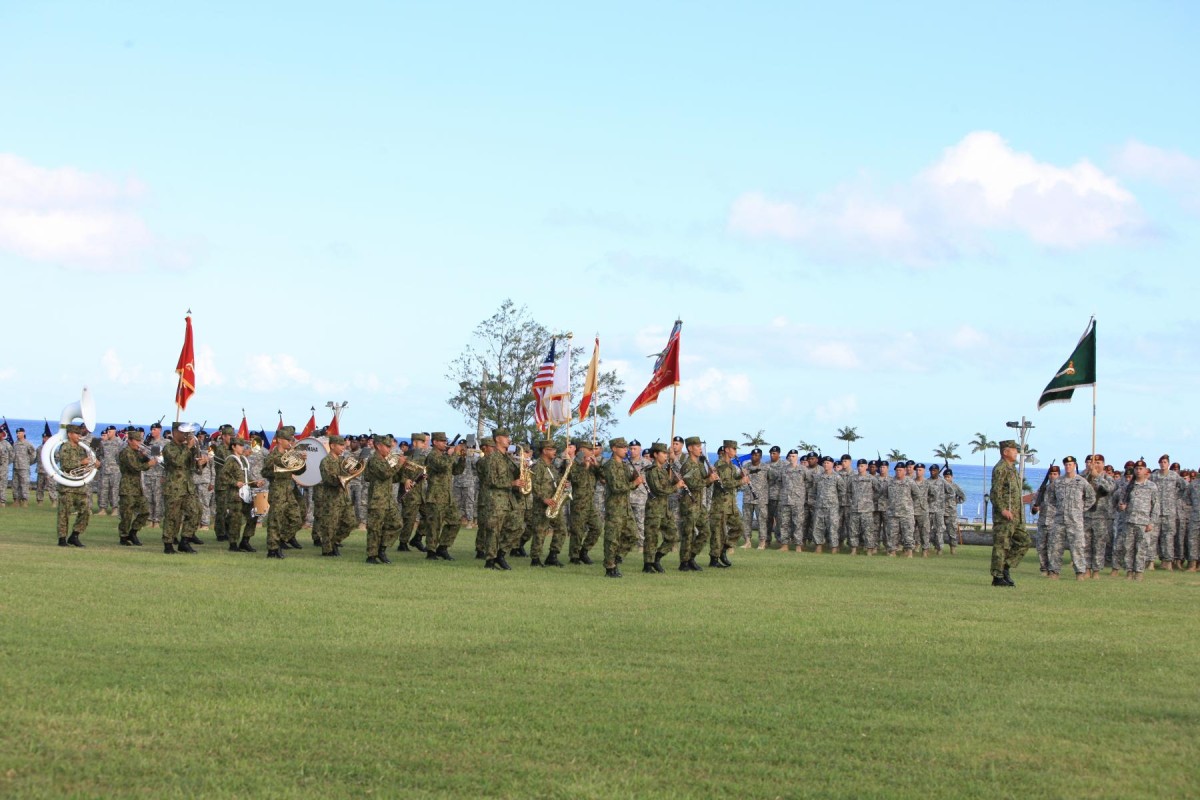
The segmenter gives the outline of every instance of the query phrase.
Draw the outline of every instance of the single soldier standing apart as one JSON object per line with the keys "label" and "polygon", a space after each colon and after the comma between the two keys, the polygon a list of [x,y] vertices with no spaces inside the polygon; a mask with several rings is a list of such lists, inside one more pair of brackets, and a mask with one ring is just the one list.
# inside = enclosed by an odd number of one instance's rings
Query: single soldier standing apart
{"label": "single soldier standing apart", "polygon": [[1150,474],[1145,461],[1140,458],[1135,464],[1135,476],[1133,481],[1127,485],[1119,508],[1125,515],[1125,561],[1126,575],[1130,580],[1141,581],[1146,566],[1153,563],[1156,548],[1154,538],[1155,522],[1160,519],[1158,508],[1160,489],[1149,480]]}
{"label": "single soldier standing apart", "polygon": [[453,479],[466,470],[465,444],[458,444],[452,451],[449,447],[447,435],[443,432],[434,432],[431,437],[433,449],[426,458],[427,486],[421,509],[421,530],[425,540],[427,560],[454,560],[449,551],[456,539],[461,525],[461,518],[453,496]]}
{"label": "single soldier standing apart", "polygon": [[628,446],[625,438],[620,437],[610,440],[611,456],[601,469],[606,490],[604,537],[606,577],[619,578],[623,576],[618,567],[626,553],[631,550],[636,542],[637,531],[629,499],[630,492],[644,483],[643,476],[631,465],[624,461]]}
{"label": "single soldier standing apart", "polygon": [[1023,517],[1021,481],[1016,469],[1017,445],[1014,440],[1005,440],[1000,443],[1001,459],[993,469],[990,496],[994,511],[994,541],[991,560],[992,586],[1015,587],[1009,571],[1022,560],[1030,545]]}
{"label": "single soldier standing apart", "polygon": [[[69,545],[80,548],[85,547],[79,537],[86,531],[90,517],[90,500],[88,494],[88,485],[78,486],[61,486],[57,514],[58,546],[65,547]],[[65,475],[77,469],[98,467],[98,463],[87,455],[80,442],[85,428],[77,425],[67,425],[66,441],[60,446],[58,455],[60,468]],[[71,513],[76,515],[73,528],[70,519]]]}
{"label": "single soldier standing apart", "polygon": [[284,559],[283,548],[301,549],[295,538],[303,523],[303,512],[294,477],[298,469],[284,468],[285,455],[293,449],[295,438],[295,427],[286,426],[276,431],[274,447],[265,458],[262,467],[262,475],[269,483],[268,495],[269,511],[266,524],[268,548],[267,558]]}
{"label": "single soldier standing apart", "polygon": [[[646,472],[646,482],[649,488],[649,495],[645,511],[643,555],[644,563],[643,572],[665,573],[661,563],[661,558],[672,550],[678,538],[678,530],[670,511],[670,498],[677,491],[687,487],[668,465],[668,447],[663,443],[655,442],[650,449],[653,466]],[[681,565],[684,560],[681,553]]]}
{"label": "single soldier standing apart", "polygon": [[149,507],[143,492],[142,475],[155,464],[156,460],[143,454],[141,446],[144,436],[142,430],[134,429],[127,432],[127,446],[118,453],[118,465],[120,473],[120,482],[118,495],[119,517],[119,544],[123,546],[143,546],[136,534],[149,520]]}

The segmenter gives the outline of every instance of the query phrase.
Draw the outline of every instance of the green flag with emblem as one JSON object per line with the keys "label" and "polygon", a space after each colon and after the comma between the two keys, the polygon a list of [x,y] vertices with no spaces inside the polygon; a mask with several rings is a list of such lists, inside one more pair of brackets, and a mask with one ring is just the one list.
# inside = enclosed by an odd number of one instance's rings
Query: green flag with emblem
{"label": "green flag with emblem", "polygon": [[1044,389],[1036,406],[1039,410],[1048,404],[1062,402],[1068,402],[1072,399],[1074,388],[1096,385],[1096,326],[1094,316],[1089,322],[1083,334],[1071,355]]}

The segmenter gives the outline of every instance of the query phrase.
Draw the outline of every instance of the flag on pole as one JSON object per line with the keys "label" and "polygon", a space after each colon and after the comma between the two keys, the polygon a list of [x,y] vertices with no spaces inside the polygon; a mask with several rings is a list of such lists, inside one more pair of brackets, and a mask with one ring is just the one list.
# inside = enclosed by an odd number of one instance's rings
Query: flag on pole
{"label": "flag on pole", "polygon": [[301,432],[296,436],[296,440],[299,440],[307,438],[316,430],[315,413],[315,409]]}
{"label": "flag on pole", "polygon": [[330,423],[327,427],[326,432],[326,436],[338,435],[340,434],[339,421],[339,410],[335,408],[333,412],[333,417]]}
{"label": "flag on pole", "polygon": [[549,403],[549,423],[558,426],[566,425],[570,423],[572,416],[570,394],[570,337],[568,337],[568,345],[563,355],[555,364],[553,382],[548,395]]}
{"label": "flag on pole", "polygon": [[1051,403],[1068,402],[1072,399],[1074,388],[1096,385],[1096,327],[1094,316],[1089,322],[1074,351],[1042,392],[1037,405],[1038,410]]}
{"label": "flag on pole", "polygon": [[190,313],[186,316],[185,340],[177,364],[176,371],[179,376],[175,401],[179,411],[185,410],[188,401],[195,390],[195,362],[192,323]]}
{"label": "flag on pole", "polygon": [[250,437],[250,431],[248,427],[248,422],[243,408],[243,416],[237,432],[238,437],[248,442]]}
{"label": "flag on pole", "polygon": [[44,424],[43,435],[44,437],[48,437],[52,436],[49,424],[48,425],[48,420],[44,420]]}
{"label": "flag on pole", "polygon": [[595,339],[594,351],[590,361],[582,393],[582,398],[579,409],[579,418],[581,422],[585,420],[592,398],[598,388],[598,374],[599,340],[597,335]]}
{"label": "flag on pole", "polygon": [[531,389],[535,402],[535,422],[539,431],[546,431],[549,410],[547,406],[546,397],[549,389],[553,386],[555,370],[555,341],[552,340],[550,348],[533,381]]}
{"label": "flag on pole", "polygon": [[676,320],[670,334],[666,347],[657,356],[652,376],[646,387],[634,401],[629,411],[629,415],[647,405],[655,403],[661,391],[668,387],[678,385],[679,381],[679,369],[678,364],[680,340],[681,320]]}
{"label": "flag on pole", "polygon": [[[10,444],[14,444],[13,437],[6,419],[5,417],[2,424],[0,424],[0,437],[7,441]],[[2,480],[7,481],[7,475],[4,475]]]}

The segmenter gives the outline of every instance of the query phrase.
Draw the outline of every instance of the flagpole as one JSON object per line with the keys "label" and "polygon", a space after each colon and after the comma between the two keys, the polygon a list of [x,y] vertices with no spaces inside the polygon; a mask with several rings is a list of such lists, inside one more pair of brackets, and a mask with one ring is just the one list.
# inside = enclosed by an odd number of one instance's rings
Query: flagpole
{"label": "flagpole", "polygon": [[1092,436],[1092,443],[1091,454],[1095,454],[1097,452],[1096,447],[1096,425],[1097,403],[1097,391],[1096,382],[1092,384],[1093,391]]}

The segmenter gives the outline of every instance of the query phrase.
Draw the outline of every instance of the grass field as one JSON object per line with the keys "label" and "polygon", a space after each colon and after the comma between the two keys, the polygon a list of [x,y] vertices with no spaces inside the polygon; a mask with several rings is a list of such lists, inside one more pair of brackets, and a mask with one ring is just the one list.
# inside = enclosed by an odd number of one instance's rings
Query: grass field
{"label": "grass field", "polygon": [[601,566],[533,570],[517,559],[512,573],[485,572],[470,556],[474,530],[463,531],[453,564],[397,553],[392,567],[364,565],[364,533],[353,535],[343,560],[321,559],[311,547],[278,562],[208,543],[197,556],[164,556],[148,529],[141,549],[116,547],[115,518],[94,516],[82,550],[57,548],[52,509],[0,509],[0,796],[9,797],[912,797],[1194,797],[1200,722],[1197,574],[1150,572],[1145,581],[1046,582],[1030,556],[1016,573],[1017,589],[990,588],[987,549],[966,547],[955,557],[921,560],[736,551],[733,569],[689,574],[644,575],[632,564],[621,581],[605,580]]}

